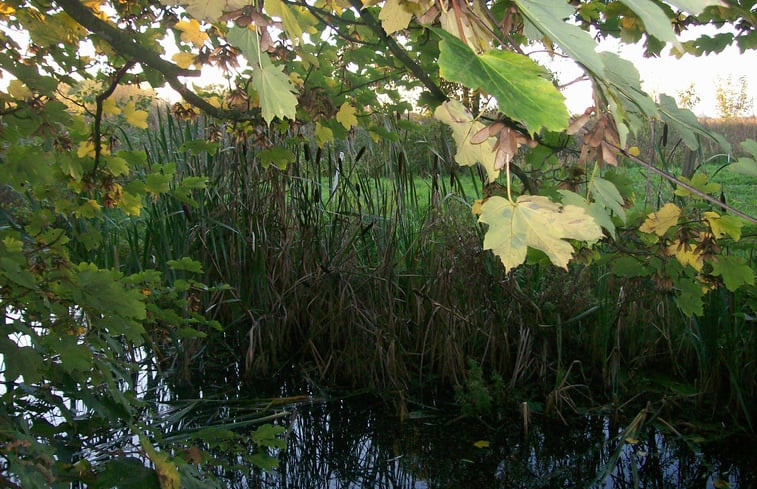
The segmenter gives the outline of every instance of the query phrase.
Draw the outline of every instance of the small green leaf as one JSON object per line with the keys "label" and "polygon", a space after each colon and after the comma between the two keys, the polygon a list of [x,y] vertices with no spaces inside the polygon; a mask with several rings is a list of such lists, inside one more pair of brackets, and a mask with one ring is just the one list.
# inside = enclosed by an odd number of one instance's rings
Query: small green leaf
{"label": "small green leaf", "polygon": [[276,146],[259,151],[257,155],[263,167],[267,168],[272,164],[280,170],[285,170],[288,164],[294,163],[295,159],[295,156],[291,150],[282,146]]}
{"label": "small green leaf", "polygon": [[[711,194],[720,190],[721,186],[720,184],[708,181],[708,176],[702,173],[698,173],[693,175],[691,179],[689,179],[683,176],[678,177],[682,182],[687,183],[696,189],[706,194]],[[685,188],[678,186],[674,193],[679,196],[686,197],[691,197],[701,199],[700,196],[691,192]]]}

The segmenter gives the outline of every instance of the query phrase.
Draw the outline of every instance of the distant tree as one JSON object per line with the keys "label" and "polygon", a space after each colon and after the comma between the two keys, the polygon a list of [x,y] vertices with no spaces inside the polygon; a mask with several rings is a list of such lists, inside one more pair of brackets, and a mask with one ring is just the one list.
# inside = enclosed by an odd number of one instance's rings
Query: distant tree
{"label": "distant tree", "polygon": [[689,83],[687,88],[680,90],[677,94],[678,104],[680,107],[692,110],[701,102],[701,98],[697,92],[693,81]]}
{"label": "distant tree", "polygon": [[716,87],[716,99],[719,112],[722,118],[727,119],[748,115],[752,109],[754,100],[749,95],[748,83],[745,76],[740,76],[735,82],[730,75],[727,77],[719,80]]}

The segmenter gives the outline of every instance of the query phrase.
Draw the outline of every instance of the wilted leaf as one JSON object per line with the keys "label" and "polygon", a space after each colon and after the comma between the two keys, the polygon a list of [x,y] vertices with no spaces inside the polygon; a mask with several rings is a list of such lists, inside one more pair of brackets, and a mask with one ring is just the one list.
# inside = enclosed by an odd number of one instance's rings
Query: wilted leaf
{"label": "wilted leaf", "polygon": [[654,233],[662,237],[670,227],[676,225],[681,214],[681,209],[674,204],[670,203],[666,203],[661,209],[656,212],[650,213],[644,223],[640,226],[639,230],[646,233]]}
{"label": "wilted leaf", "polygon": [[496,140],[492,137],[479,144],[472,144],[471,137],[486,127],[483,124],[474,120],[472,116],[459,101],[448,101],[437,107],[434,113],[434,118],[448,125],[452,130],[457,150],[455,160],[459,165],[470,166],[480,163],[486,171],[489,183],[497,179],[500,172],[495,167],[495,152],[494,147]]}
{"label": "wilted leaf", "polygon": [[490,446],[490,442],[486,440],[479,440],[475,442],[474,441],[473,445],[478,448],[487,448]]}
{"label": "wilted leaf", "polygon": [[594,241],[601,239],[603,235],[600,227],[582,208],[571,205],[562,206],[542,196],[522,195],[514,203],[497,196],[488,198],[481,206],[481,214],[479,220],[489,225],[484,241],[484,249],[491,249],[499,257],[507,270],[513,269],[525,261],[528,246],[543,251],[555,265],[565,268],[573,253],[573,248],[567,240]]}

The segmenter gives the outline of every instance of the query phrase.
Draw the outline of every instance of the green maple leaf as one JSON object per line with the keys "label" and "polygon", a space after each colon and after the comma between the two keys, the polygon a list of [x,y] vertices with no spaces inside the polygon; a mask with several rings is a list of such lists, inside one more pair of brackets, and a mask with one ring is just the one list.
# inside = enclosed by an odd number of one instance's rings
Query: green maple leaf
{"label": "green maple leaf", "polygon": [[683,313],[689,317],[693,315],[699,316],[703,316],[703,299],[704,293],[700,284],[689,279],[683,279],[677,284],[679,288],[679,295],[675,296],[675,301]]}
{"label": "green maple leaf", "polygon": [[283,71],[283,67],[264,63],[264,65],[255,70],[253,74],[252,81],[253,86],[258,93],[262,114],[267,123],[270,124],[274,117],[295,119],[296,115],[296,111],[297,99],[294,95],[295,91],[288,76]]}
{"label": "green maple leaf", "polygon": [[602,59],[595,50],[597,45],[591,35],[576,25],[564,21],[574,13],[574,9],[567,3],[550,0],[513,0],[524,17],[539,31],[563,49],[565,53],[588,69],[594,75],[600,77],[604,76],[604,65]]}
{"label": "green maple leaf", "polygon": [[442,38],[438,63],[441,76],[448,80],[461,83],[472,89],[481,89],[497,98],[500,111],[514,119],[523,122],[531,132],[536,132],[542,128],[559,131],[568,127],[569,115],[562,95],[547,77],[545,70],[526,56],[512,52],[495,49],[479,55],[456,37],[440,29],[433,30]]}
{"label": "green maple leaf", "polygon": [[624,200],[617,188],[613,183],[600,177],[594,177],[591,182],[590,188],[596,202],[611,210],[624,222],[626,218],[624,207]]}
{"label": "green maple leaf", "polygon": [[[708,181],[708,175],[701,173],[695,173],[691,179],[682,176],[678,177],[682,182],[687,183],[696,189],[707,194],[713,194],[721,189],[721,185],[717,183]],[[678,186],[674,193],[679,196],[686,197],[690,196],[701,200],[700,196],[691,192],[685,188]]]}
{"label": "green maple leaf", "polygon": [[721,277],[726,287],[729,291],[734,291],[743,285],[754,285],[754,272],[743,258],[735,256],[719,256],[711,262],[712,266],[712,275]]}
{"label": "green maple leaf", "polygon": [[595,241],[603,237],[601,229],[592,217],[588,215],[584,209],[573,205],[562,206],[542,196],[522,195],[514,203],[501,197],[491,197],[482,204],[479,220],[489,225],[484,241],[484,249],[490,249],[499,257],[507,270],[517,267],[525,261],[528,247],[538,249],[545,253],[553,264],[565,268],[572,257],[574,249],[567,239],[573,239],[583,241]]}
{"label": "green maple leaf", "polygon": [[626,0],[622,2],[633,11],[642,21],[647,32],[658,39],[665,42],[677,43],[677,39],[670,21],[664,11],[650,0]]}
{"label": "green maple leaf", "polygon": [[258,38],[256,33],[250,29],[234,26],[229,31],[227,38],[230,42],[240,49],[247,60],[255,67],[252,78],[252,85],[258,94],[261,111],[264,118],[269,125],[274,117],[295,119],[297,100],[295,96],[296,91],[288,75],[283,72],[283,67],[274,65],[267,54],[260,51]]}

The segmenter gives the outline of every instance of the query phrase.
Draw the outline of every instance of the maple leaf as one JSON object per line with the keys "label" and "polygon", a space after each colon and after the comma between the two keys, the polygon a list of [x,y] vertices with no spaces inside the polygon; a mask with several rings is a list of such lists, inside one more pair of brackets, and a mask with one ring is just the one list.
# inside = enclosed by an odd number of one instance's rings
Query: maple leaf
{"label": "maple leaf", "polygon": [[197,56],[191,53],[187,52],[178,52],[172,56],[172,60],[176,63],[176,65],[183,69],[189,68],[194,62]]}
{"label": "maple leaf", "polygon": [[387,35],[390,35],[396,32],[407,28],[412,18],[412,13],[408,11],[401,5],[400,0],[387,0],[379,14],[379,18],[382,22],[382,26]]}
{"label": "maple leaf", "polygon": [[177,22],[174,27],[182,32],[180,37],[183,42],[190,43],[197,47],[202,47],[209,38],[208,34],[202,31],[200,24],[197,20],[191,18],[190,20]]}
{"label": "maple leaf", "polygon": [[694,246],[686,243],[682,243],[680,240],[676,240],[667,247],[667,254],[675,257],[683,267],[689,265],[697,271],[701,272],[703,267],[703,259],[702,252],[697,250]]}
{"label": "maple leaf", "polygon": [[95,154],[95,150],[93,142],[89,140],[85,140],[80,143],[77,150],[77,156],[80,158],[89,157],[94,158]]}
{"label": "maple leaf", "polygon": [[712,266],[712,275],[721,277],[727,289],[732,292],[744,285],[754,285],[754,272],[744,258],[731,255],[729,256],[719,256],[711,262]]}
{"label": "maple leaf", "polygon": [[348,130],[352,127],[357,125],[356,109],[349,104],[350,103],[344,102],[342,105],[336,115],[337,121]]}
{"label": "maple leaf", "polygon": [[681,209],[674,204],[670,203],[666,203],[659,211],[648,214],[647,218],[644,223],[640,226],[639,230],[646,233],[654,233],[662,237],[670,227],[676,225],[681,214]]}
{"label": "maple leaf", "polygon": [[499,257],[507,270],[517,267],[525,261],[528,246],[544,252],[553,264],[565,268],[573,255],[574,249],[567,239],[591,242],[602,238],[602,231],[593,218],[586,213],[583,208],[571,205],[562,206],[543,196],[521,195],[515,203],[498,196],[491,197],[481,204],[479,221],[490,225],[484,240],[484,249],[490,249]]}
{"label": "maple leaf", "polygon": [[[252,81],[253,86],[258,94],[262,115],[269,125],[274,117],[295,119],[296,115],[296,111],[297,99],[294,94],[296,92],[289,78],[283,71],[283,67],[274,65],[269,61],[265,62],[254,71]],[[266,54],[264,59],[268,59]]]}
{"label": "maple leaf", "polygon": [[709,224],[713,234],[718,239],[728,235],[735,241],[739,241],[741,236],[741,229],[744,224],[742,220],[737,217],[728,215],[719,215],[718,213],[711,211],[703,212],[703,217]]}
{"label": "maple leaf", "polygon": [[315,129],[315,134],[316,140],[320,148],[323,148],[326,143],[334,139],[333,132],[330,128],[323,126],[318,122],[316,122]]}
{"label": "maple leaf", "polygon": [[[706,194],[711,194],[720,190],[721,186],[720,184],[708,181],[708,176],[702,173],[697,173],[690,179],[683,176],[677,177],[682,181],[688,184]],[[674,192],[676,195],[685,197],[690,196],[701,200],[700,196],[691,192],[685,188],[679,186]]]}
{"label": "maple leaf", "polygon": [[108,98],[103,101],[102,106],[103,113],[107,115],[117,115],[121,113],[121,109],[116,106],[115,98]]}
{"label": "maple leaf", "polygon": [[148,129],[147,119],[148,115],[149,115],[147,111],[136,109],[135,104],[132,100],[124,106],[123,110],[123,114],[125,118],[127,123],[137,128],[144,129]]}
{"label": "maple leaf", "polygon": [[458,164],[464,166],[472,166],[479,162],[486,170],[489,183],[496,180],[500,172],[495,166],[496,153],[494,149],[497,139],[490,137],[478,144],[473,144],[470,138],[485,128],[484,124],[474,120],[470,113],[459,101],[448,101],[437,107],[434,113],[434,118],[448,125],[452,130],[457,150],[454,158]]}
{"label": "maple leaf", "polygon": [[17,79],[13,79],[8,83],[7,92],[12,97],[16,99],[24,100],[32,97],[33,93],[23,82]]}

